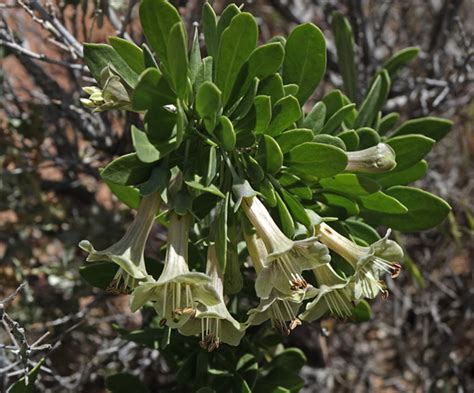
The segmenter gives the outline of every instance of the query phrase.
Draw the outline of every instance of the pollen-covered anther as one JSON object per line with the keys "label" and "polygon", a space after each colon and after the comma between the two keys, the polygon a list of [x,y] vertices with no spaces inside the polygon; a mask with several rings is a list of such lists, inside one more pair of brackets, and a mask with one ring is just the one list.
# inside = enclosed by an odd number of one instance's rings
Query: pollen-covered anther
{"label": "pollen-covered anther", "polygon": [[107,285],[106,291],[111,294],[116,295],[127,295],[131,293],[131,290],[128,288],[127,283],[123,278],[124,277],[120,277],[118,278],[114,278],[108,286]]}
{"label": "pollen-covered anther", "polygon": [[381,280],[379,280],[379,282],[381,289],[382,299],[386,300],[389,296],[389,292],[386,285],[385,281]]}
{"label": "pollen-covered anther", "polygon": [[393,264],[392,265],[392,270],[391,277],[394,278],[398,278],[401,272],[401,264],[399,263],[395,263]]}
{"label": "pollen-covered anther", "polygon": [[290,326],[289,325],[290,330],[294,330],[294,329],[302,324],[301,320],[297,318],[295,318],[295,319],[291,321]]}
{"label": "pollen-covered anther", "polygon": [[196,314],[196,309],[191,307],[184,307],[186,308],[182,309],[182,314],[189,315],[192,317],[194,317]]}

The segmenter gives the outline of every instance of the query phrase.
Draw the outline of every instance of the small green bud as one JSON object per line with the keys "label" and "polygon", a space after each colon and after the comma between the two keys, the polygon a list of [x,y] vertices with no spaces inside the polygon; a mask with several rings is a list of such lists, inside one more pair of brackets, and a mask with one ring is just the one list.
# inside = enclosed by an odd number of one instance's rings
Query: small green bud
{"label": "small green bud", "polygon": [[371,173],[380,173],[393,170],[396,166],[396,161],[395,159],[396,155],[393,149],[388,145],[384,143],[379,143],[378,145],[362,150],[350,152],[347,152],[348,162],[346,169],[346,171]]}

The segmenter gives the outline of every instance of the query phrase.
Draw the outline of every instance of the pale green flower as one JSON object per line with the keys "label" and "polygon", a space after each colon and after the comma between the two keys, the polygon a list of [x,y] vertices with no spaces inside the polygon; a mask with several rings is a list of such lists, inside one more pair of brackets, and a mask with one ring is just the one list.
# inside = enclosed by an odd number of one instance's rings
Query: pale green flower
{"label": "pale green flower", "polygon": [[396,156],[394,151],[388,144],[380,143],[375,146],[363,150],[346,152],[348,160],[346,171],[372,173],[381,173],[393,170],[396,166],[396,162],[395,160]]}
{"label": "pale green flower", "polygon": [[[297,327],[302,323],[297,316],[301,305],[304,298],[304,294],[300,293],[296,293],[290,296],[281,294],[277,290],[273,289],[268,298],[262,299],[257,307],[248,311],[249,317],[247,321],[247,325],[259,325],[268,320],[271,320],[272,326],[280,331],[284,335],[288,335]],[[305,292],[305,294],[310,293],[311,290]]]}
{"label": "pale green flower", "polygon": [[355,271],[355,273],[351,280],[354,284],[354,293],[356,299],[367,298],[375,298],[380,291],[386,297],[388,293],[385,284],[379,277],[384,273],[390,273],[394,278],[399,275],[401,268],[400,262],[403,260],[403,251],[397,243],[388,239],[390,231],[381,239],[367,247],[363,247],[358,245],[341,235],[326,224],[322,223],[319,227],[319,235],[320,241],[326,245],[332,250],[341,256],[351,264]]}
{"label": "pale green flower", "polygon": [[110,67],[105,67],[102,71],[100,76],[102,89],[95,86],[88,86],[83,88],[84,92],[89,93],[89,98],[83,98],[80,100],[85,107],[93,108],[95,112],[100,112],[111,109],[117,109],[132,110],[129,93],[124,82],[122,81],[121,77],[115,74]]}
{"label": "pale green flower", "polygon": [[242,207],[247,217],[255,228],[258,235],[263,241],[268,254],[264,261],[261,271],[257,273],[257,277],[255,285],[257,296],[264,299],[269,298],[273,288],[285,295],[290,295],[294,292],[307,288],[308,284],[301,274],[303,270],[312,270],[330,262],[329,250],[314,237],[299,241],[294,241],[285,236],[273,219],[261,201],[256,197],[242,198]]}
{"label": "pale green flower", "polygon": [[313,270],[316,280],[318,283],[318,288],[312,290],[316,296],[313,300],[306,305],[306,309],[299,317],[306,321],[313,321],[319,319],[328,313],[336,317],[343,318],[347,318],[352,316],[352,309],[354,308],[353,293],[349,280],[342,277],[336,273],[330,264],[328,264],[317,269]]}
{"label": "pale green flower", "polygon": [[161,318],[161,323],[174,328],[182,326],[190,317],[196,315],[196,303],[212,306],[218,304],[220,300],[217,292],[211,285],[211,278],[203,273],[189,271],[188,262],[188,242],[191,219],[190,215],[180,216],[173,212],[170,216],[170,223],[167,241],[167,251],[163,271],[157,281],[150,279],[137,287],[132,294],[131,303],[131,308],[133,312],[137,310],[149,301],[153,302],[155,310]]}
{"label": "pale green flower", "polygon": [[[267,298],[261,300],[257,307],[248,311],[249,318],[246,323],[248,325],[258,325],[263,323],[268,320],[271,320],[272,326],[280,331],[283,335],[289,335],[291,331],[302,323],[297,317],[299,309],[305,297],[313,289],[310,285],[303,291],[294,291],[289,295],[284,294],[273,288]],[[257,274],[260,274],[264,267],[264,262],[267,257],[267,251],[264,242],[254,234],[250,235],[244,232],[244,237],[247,245],[247,249],[253,265]]]}
{"label": "pale green flower", "polygon": [[155,193],[144,197],[141,201],[137,214],[133,222],[127,230],[124,236],[116,243],[102,251],[97,251],[89,241],[84,240],[79,243],[79,247],[89,253],[86,260],[87,262],[110,261],[117,264],[119,268],[113,280],[109,286],[108,290],[114,293],[128,293],[136,287],[138,281],[146,279],[148,275],[145,267],[144,254],[145,244],[158,212],[161,201],[159,193]]}
{"label": "pale green flower", "polygon": [[224,302],[224,296],[222,276],[218,264],[215,247],[214,245],[210,245],[208,251],[206,273],[211,279],[211,284],[219,296],[219,303],[208,307],[198,306],[195,317],[190,319],[179,329],[180,333],[188,336],[191,335],[201,334],[201,339],[200,344],[203,349],[207,349],[210,352],[219,347],[220,343],[225,343],[233,346],[237,346],[245,333],[245,327],[231,316]]}

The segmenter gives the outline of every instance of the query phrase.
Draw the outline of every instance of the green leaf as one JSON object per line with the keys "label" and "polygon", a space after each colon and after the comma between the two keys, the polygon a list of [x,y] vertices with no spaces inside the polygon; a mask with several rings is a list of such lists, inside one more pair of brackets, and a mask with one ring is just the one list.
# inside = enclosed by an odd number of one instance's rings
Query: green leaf
{"label": "green leaf", "polygon": [[311,227],[311,221],[307,214],[305,209],[299,201],[292,195],[284,189],[279,189],[280,192],[283,199],[291,214],[294,219],[302,224],[307,227]]}
{"label": "green leaf", "polygon": [[219,41],[222,37],[222,35],[225,30],[230,24],[233,18],[237,15],[241,13],[241,11],[239,7],[238,8],[236,4],[231,3],[223,10],[219,18],[217,25],[217,36]]}
{"label": "green leaf", "polygon": [[256,160],[256,159],[249,155],[245,155],[245,163],[246,173],[248,174],[250,182],[257,185],[264,179],[265,175],[265,173],[259,164]]}
{"label": "green leaf", "polygon": [[381,135],[385,135],[388,131],[392,129],[399,119],[400,117],[399,113],[395,112],[392,112],[381,118],[377,128],[378,128],[378,133]]}
{"label": "green leaf", "polygon": [[340,90],[333,90],[327,94],[323,97],[322,101],[325,105],[326,109],[326,115],[325,119],[326,121],[336,113],[339,109],[343,107],[345,103],[344,100],[343,95]]}
{"label": "green leaf", "polygon": [[108,40],[110,44],[114,49],[122,58],[135,73],[140,74],[145,70],[145,66],[144,62],[143,51],[136,45],[132,42],[118,37],[109,37]]}
{"label": "green leaf", "polygon": [[149,47],[146,43],[143,43],[142,46],[144,61],[145,68],[159,68],[159,67],[155,58],[154,55]]}
{"label": "green leaf", "polygon": [[41,368],[46,358],[42,358],[28,373],[28,384],[26,384],[25,377],[23,377],[17,381],[8,389],[8,393],[34,393],[36,390],[34,386],[38,375]]}
{"label": "green leaf", "polygon": [[207,57],[203,59],[201,64],[198,70],[193,86],[194,91],[197,91],[202,84],[206,81],[212,82],[213,64],[213,58],[211,57]]}
{"label": "green leaf", "polygon": [[306,142],[292,149],[289,153],[286,163],[290,168],[300,173],[313,177],[322,178],[332,176],[343,171],[347,165],[347,157],[343,150],[333,146],[311,142]]}
{"label": "green leaf", "polygon": [[338,137],[336,137],[331,135],[323,134],[319,134],[321,135],[316,135],[313,140],[315,142],[334,146],[339,148],[345,151],[346,149],[345,143]]}
{"label": "green leaf", "polygon": [[321,195],[323,196],[325,201],[328,205],[337,207],[342,208],[346,211],[347,216],[353,216],[358,215],[360,211],[358,204],[354,201],[344,196],[330,193],[322,193]]}
{"label": "green leaf", "polygon": [[106,290],[109,285],[113,280],[116,273],[118,269],[118,265],[113,262],[107,262],[103,262],[93,263],[89,263],[79,268],[79,272],[82,279],[92,286],[104,290]]}
{"label": "green leaf", "polygon": [[149,178],[152,169],[152,165],[144,163],[138,159],[137,153],[132,153],[120,157],[108,164],[101,173],[102,179],[107,182],[123,185],[136,185],[145,181]]}
{"label": "green leaf", "polygon": [[189,57],[189,74],[192,85],[195,83],[197,75],[201,66],[202,61],[200,49],[199,34],[198,28],[196,26],[195,28],[192,45],[191,50]]}
{"label": "green leaf", "polygon": [[142,0],[139,8],[140,20],[145,36],[153,49],[157,54],[162,63],[167,67],[168,61],[168,47],[169,37],[171,30],[175,24],[181,21],[181,17],[175,7],[165,0]]}
{"label": "green leaf", "polygon": [[429,229],[438,225],[446,218],[452,208],[441,198],[419,189],[405,186],[395,186],[385,190],[386,194],[400,201],[408,209],[407,213],[401,214],[367,213],[363,215],[369,220],[379,225],[383,225],[403,232],[409,232]]}
{"label": "green leaf", "polygon": [[363,240],[368,244],[371,244],[381,239],[377,231],[369,225],[359,220],[349,219],[344,222],[345,227],[349,230],[350,234],[353,236]]}
{"label": "green leaf", "polygon": [[99,82],[101,80],[100,76],[103,69],[110,65],[123,79],[130,87],[134,87],[136,85],[138,78],[138,73],[134,71],[114,49],[112,46],[105,44],[98,44],[86,43],[84,46],[84,60],[94,78]]}
{"label": "green leaf", "polygon": [[357,134],[359,138],[359,144],[358,149],[361,150],[365,149],[369,147],[377,145],[381,140],[379,134],[373,129],[368,127],[364,127],[357,130],[356,131]]}
{"label": "green leaf", "polygon": [[272,116],[272,109],[271,100],[270,96],[260,95],[255,97],[254,101],[254,105],[256,114],[255,133],[260,134],[265,133],[270,123]]}
{"label": "green leaf", "polygon": [[316,134],[320,133],[323,127],[325,121],[326,115],[326,105],[322,102],[317,102],[314,106],[311,111],[304,119],[302,125],[304,128],[308,128],[312,130]]}
{"label": "green leaf", "polygon": [[221,99],[222,95],[218,87],[211,82],[205,80],[201,85],[197,93],[196,98],[196,109],[199,115],[204,119],[207,130],[212,133],[216,124],[216,120],[217,116],[221,109]]}
{"label": "green leaf", "polygon": [[259,82],[258,78],[254,78],[251,82],[245,94],[240,101],[236,108],[232,113],[232,118],[235,118],[237,120],[243,119],[249,112],[253,108],[254,104],[255,97],[257,93],[258,86],[258,82]]}
{"label": "green leaf", "polygon": [[169,104],[176,104],[176,97],[166,79],[162,77],[161,73],[158,68],[148,68],[140,75],[135,88],[132,93],[132,98],[131,96],[133,110],[142,111],[150,109],[157,110],[163,110],[162,106]]}
{"label": "green leaf", "polygon": [[121,202],[133,209],[138,209],[140,202],[140,194],[138,189],[130,186],[125,186],[112,183],[105,181],[105,183],[116,197]]}
{"label": "green leaf", "polygon": [[294,129],[286,131],[282,133],[275,138],[280,147],[283,154],[285,154],[295,147],[305,142],[309,142],[313,140],[313,133],[310,129],[306,129],[302,128],[303,129]]}
{"label": "green leaf", "polygon": [[186,95],[186,91],[188,80],[188,65],[187,42],[187,34],[183,22],[179,21],[170,29],[167,46],[167,50],[168,72],[170,73],[173,83],[174,89],[178,98],[184,99]]}
{"label": "green leaf", "polygon": [[268,43],[257,48],[252,52],[248,60],[248,80],[253,79],[255,76],[261,80],[277,72],[280,68],[283,62],[284,52],[283,46],[279,43]]}
{"label": "green leaf", "polygon": [[355,61],[355,57],[354,38],[351,26],[348,20],[340,12],[333,12],[331,25],[333,34],[335,38],[335,43],[337,51],[338,65],[342,78],[343,78],[344,90],[352,102],[357,102],[357,82],[358,76]]}
{"label": "green leaf", "polygon": [[360,138],[359,140],[359,135],[353,130],[348,130],[337,134],[337,137],[341,139],[344,143],[348,151],[353,151],[358,149]]}
{"label": "green leaf", "polygon": [[282,79],[279,74],[274,74],[260,81],[257,94],[262,95],[266,95],[271,97],[271,103],[275,103],[285,96],[284,88]]}
{"label": "green leaf", "polygon": [[405,122],[393,133],[392,137],[404,135],[409,134],[420,134],[428,137],[437,141],[441,139],[449,132],[451,128],[453,123],[450,121],[442,118],[432,117],[424,117],[422,118],[412,119]]}
{"label": "green leaf", "polygon": [[135,393],[149,393],[149,391],[145,384],[138,378],[136,376],[126,373],[118,373],[107,377],[105,383],[107,389],[114,393],[128,393],[133,391]]}
{"label": "green leaf", "polygon": [[275,193],[276,198],[277,202],[277,209],[281,225],[281,229],[286,236],[291,239],[295,233],[295,227],[293,219],[285,203],[278,193]]}
{"label": "green leaf", "polygon": [[226,272],[227,256],[227,248],[228,238],[227,231],[229,195],[227,195],[224,200],[220,201],[218,205],[217,216],[215,224],[215,229],[213,235],[215,243],[217,260],[218,260],[219,266],[221,272]]}
{"label": "green leaf", "polygon": [[[264,376],[258,379],[254,389],[255,392],[269,393],[298,392],[303,388],[304,384],[304,380],[296,373],[285,368],[280,367],[276,367],[271,369],[269,373]],[[284,391],[284,388],[289,389]]]}
{"label": "green leaf", "polygon": [[306,356],[300,349],[296,348],[286,348],[280,353],[272,360],[272,366],[281,367],[285,369],[290,370],[297,372],[306,364],[307,360]]}
{"label": "green leaf", "polygon": [[283,79],[286,84],[293,83],[299,86],[297,97],[302,106],[312,94],[322,78],[324,74],[326,66],[326,45],[324,36],[320,30],[314,25],[310,23],[306,23],[296,27],[289,35],[285,47],[285,54],[283,66]]}
{"label": "green leaf", "polygon": [[278,180],[282,187],[283,187],[288,191],[302,199],[308,200],[312,200],[312,191],[301,179],[294,175],[289,173],[282,173]]}
{"label": "green leaf", "polygon": [[364,176],[356,174],[343,173],[345,174],[339,174],[331,178],[321,179],[320,183],[324,190],[332,191],[353,196],[362,196],[374,193],[380,190],[380,186],[374,181]]}
{"label": "green leaf", "polygon": [[236,134],[234,130],[232,122],[225,116],[221,116],[219,124],[214,131],[215,135],[222,145],[225,151],[231,151],[235,149],[236,143]]}
{"label": "green leaf", "polygon": [[368,321],[372,319],[372,313],[371,308],[369,304],[366,300],[360,300],[357,304],[352,310],[352,314],[355,320],[355,322],[359,323]]}
{"label": "green leaf", "polygon": [[201,23],[205,41],[207,51],[210,56],[215,57],[217,53],[218,46],[217,23],[217,18],[215,13],[211,5],[206,1],[203,6],[202,13],[202,21]]}
{"label": "green leaf", "polygon": [[283,163],[283,154],[278,143],[271,136],[267,135],[262,135],[260,138],[256,158],[258,162],[265,171],[272,174],[277,173],[280,169]]}
{"label": "green leaf", "polygon": [[234,83],[241,68],[255,48],[257,42],[258,30],[256,22],[252,15],[248,13],[241,13],[233,18],[228,28],[223,32],[219,45],[216,63],[216,84],[222,92],[223,100],[223,105],[227,104],[227,101],[232,91]]}
{"label": "green leaf", "polygon": [[185,183],[190,187],[196,190],[210,193],[222,198],[225,198],[225,196],[216,186],[212,184],[210,185],[206,185],[204,180],[201,176],[197,175],[196,175],[190,180],[186,180]]}
{"label": "green leaf", "polygon": [[428,166],[425,160],[423,160],[410,167],[399,171],[396,167],[394,171],[393,171],[375,176],[374,177],[381,186],[385,188],[396,185],[406,185],[415,181],[425,176],[427,172]]}
{"label": "green leaf", "polygon": [[289,95],[296,96],[299,89],[299,86],[295,84],[285,84],[284,86],[284,90],[285,96]]}
{"label": "green leaf", "polygon": [[133,109],[137,111],[141,111],[149,109],[155,102],[159,100],[158,89],[159,83],[162,76],[161,72],[156,68],[148,68],[140,75],[135,88],[132,94],[132,105]]}
{"label": "green leaf", "polygon": [[168,187],[169,181],[171,177],[171,173],[169,169],[163,165],[156,165],[153,169],[149,179],[146,182],[141,184],[139,188],[140,190],[140,194],[143,196],[149,195],[156,192],[161,193]]}
{"label": "green leaf", "polygon": [[[132,133],[132,140],[135,151],[139,160],[145,163],[152,163],[159,160],[163,156],[159,149],[150,142],[146,133],[140,130],[133,125],[131,129]],[[171,151],[172,147],[170,145],[168,153]]]}
{"label": "green leaf", "polygon": [[420,135],[405,135],[397,137],[391,138],[385,142],[392,147],[395,152],[397,165],[396,168],[397,171],[411,167],[423,158],[429,153],[435,142],[433,139]]}
{"label": "green leaf", "polygon": [[148,138],[153,145],[158,146],[172,141],[169,139],[177,134],[176,126],[178,121],[176,113],[162,106],[153,106],[146,114],[144,120],[146,126],[146,130]]}
{"label": "green leaf", "polygon": [[276,207],[277,205],[276,192],[273,185],[272,184],[269,180],[268,178],[264,178],[261,182],[258,187],[258,190],[262,195],[264,199],[266,204],[271,207]]}
{"label": "green leaf", "polygon": [[407,47],[395,53],[382,67],[387,70],[391,79],[398,73],[399,69],[405,65],[417,56],[420,50],[420,47]]}
{"label": "green leaf", "polygon": [[354,123],[354,128],[367,127],[371,127],[373,124],[388,94],[389,87],[386,82],[389,74],[384,70],[375,80],[365,98],[360,108]]}
{"label": "green leaf", "polygon": [[289,127],[298,120],[301,116],[301,108],[296,98],[292,96],[288,96],[279,100],[275,105],[273,109],[273,117],[268,128],[266,133],[272,136],[276,136]]}
{"label": "green leaf", "polygon": [[335,132],[339,128],[346,117],[355,107],[355,104],[350,104],[344,106],[337,111],[334,115],[332,115],[323,127],[321,131],[322,134],[331,134]]}
{"label": "green leaf", "polygon": [[409,210],[401,203],[396,199],[380,191],[377,192],[366,196],[360,196],[359,198],[362,204],[365,209],[380,212],[394,214],[405,214]]}

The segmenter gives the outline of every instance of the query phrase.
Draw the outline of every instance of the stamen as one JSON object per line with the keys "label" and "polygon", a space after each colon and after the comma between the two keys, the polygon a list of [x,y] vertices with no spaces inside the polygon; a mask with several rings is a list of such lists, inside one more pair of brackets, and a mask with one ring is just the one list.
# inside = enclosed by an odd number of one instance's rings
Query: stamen
{"label": "stamen", "polygon": [[397,263],[395,263],[392,265],[393,271],[391,277],[395,279],[396,278],[398,278],[401,272],[401,264]]}

